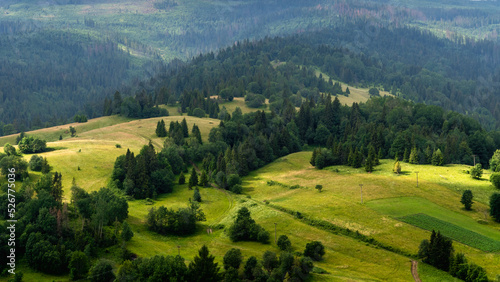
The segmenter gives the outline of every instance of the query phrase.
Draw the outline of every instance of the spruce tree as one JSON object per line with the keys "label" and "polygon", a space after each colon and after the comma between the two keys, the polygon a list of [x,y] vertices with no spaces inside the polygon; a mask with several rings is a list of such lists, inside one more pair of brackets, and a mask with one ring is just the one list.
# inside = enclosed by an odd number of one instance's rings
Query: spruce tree
{"label": "spruce tree", "polygon": [[199,253],[188,266],[188,270],[190,278],[189,281],[198,282],[216,282],[221,281],[221,275],[219,274],[219,270],[218,263],[214,263],[215,257],[209,254],[208,248],[204,245],[199,251]]}
{"label": "spruce tree", "polygon": [[208,182],[208,177],[205,171],[206,170],[202,170],[200,175],[199,184],[200,186],[205,187],[207,186]]}
{"label": "spruce tree", "polygon": [[156,135],[159,137],[166,137],[167,135],[167,133],[165,123],[163,119],[160,121],[158,121],[156,129]]}
{"label": "spruce tree", "polygon": [[419,164],[419,153],[418,149],[414,146],[411,151],[409,158],[409,163],[414,164]]}
{"label": "spruce tree", "polygon": [[201,202],[202,201],[200,193],[198,188],[196,187],[195,187],[193,196],[193,200],[197,202]]}
{"label": "spruce tree", "polygon": [[201,134],[199,127],[195,124],[193,124],[192,132],[191,132],[194,137],[195,137],[199,144],[203,144]]}
{"label": "spruce tree", "polygon": [[403,156],[403,162],[408,162],[409,160],[409,155],[408,150],[409,149],[405,148]]}
{"label": "spruce tree", "polygon": [[178,183],[181,185],[185,183],[185,178],[184,173],[181,173],[179,177],[179,179]]}
{"label": "spruce tree", "polygon": [[191,173],[189,181],[188,186],[190,189],[193,187],[198,185],[198,177],[194,167],[193,166]]}
{"label": "spruce tree", "polygon": [[436,149],[438,150],[435,150],[432,156],[432,165],[437,166],[442,166],[444,163],[444,157],[440,149]]}
{"label": "spruce tree", "polygon": [[187,123],[185,118],[184,118],[181,123],[181,127],[183,135],[184,139],[185,138],[189,137],[189,135]]}

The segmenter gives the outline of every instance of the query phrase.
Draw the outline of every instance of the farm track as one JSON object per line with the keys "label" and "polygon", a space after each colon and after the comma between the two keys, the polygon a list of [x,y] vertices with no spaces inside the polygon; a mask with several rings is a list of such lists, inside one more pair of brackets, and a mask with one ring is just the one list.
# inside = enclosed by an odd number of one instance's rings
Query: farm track
{"label": "farm track", "polygon": [[412,260],[411,263],[411,271],[415,282],[422,282],[420,278],[419,279],[418,268],[418,261]]}

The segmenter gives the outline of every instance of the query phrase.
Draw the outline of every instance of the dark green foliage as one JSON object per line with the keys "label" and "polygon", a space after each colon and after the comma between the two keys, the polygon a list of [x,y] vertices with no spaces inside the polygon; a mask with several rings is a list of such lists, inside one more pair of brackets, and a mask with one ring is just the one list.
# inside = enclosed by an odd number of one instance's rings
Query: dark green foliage
{"label": "dark green foliage", "polygon": [[203,144],[201,136],[201,133],[199,127],[195,124],[193,124],[192,130],[191,132],[193,137],[195,137],[199,144]]}
{"label": "dark green foliage", "polygon": [[70,126],[69,129],[71,136],[71,137],[75,137],[76,135],[76,129],[74,127]]}
{"label": "dark green foliage", "polygon": [[[172,192],[174,178],[168,156],[168,151],[163,151],[158,155],[150,141],[149,145],[144,145],[137,157],[127,149],[127,154],[118,157],[115,162],[112,174],[112,180],[119,189],[125,190],[125,193],[139,199],[146,198],[152,198],[156,194]],[[174,157],[172,160],[176,160]]]}
{"label": "dark green foliage", "polygon": [[11,144],[7,143],[4,146],[4,151],[7,156],[17,156],[19,155],[16,150]]}
{"label": "dark green foliage", "polygon": [[318,192],[322,192],[323,186],[319,184],[315,186],[315,189],[319,190],[318,191]]}
{"label": "dark green foliage", "polygon": [[242,241],[258,241],[262,243],[268,243],[269,239],[269,233],[266,231],[251,218],[250,211],[245,207],[243,207],[238,210],[237,216],[234,222],[229,229],[229,234],[230,238],[233,242]]}
{"label": "dark green foliage", "polygon": [[[47,240],[48,238],[39,232],[33,232],[28,237],[26,244],[26,250],[25,257],[30,267],[37,270],[53,274],[60,274],[66,272],[67,270],[66,251],[52,244]],[[45,212],[45,220],[40,220],[40,224],[44,224],[48,228],[54,228],[56,219],[48,214],[48,210],[44,208]],[[50,225],[49,221],[53,222]]]}
{"label": "dark green foliage", "polygon": [[38,155],[34,155],[30,158],[29,165],[29,169],[33,171],[41,171],[42,169],[42,165],[44,160],[43,157],[42,157]]}
{"label": "dark green foliage", "polygon": [[110,262],[106,260],[102,259],[98,261],[90,268],[89,272],[88,279],[93,282],[107,282],[112,281],[116,278],[113,272],[113,268]]}
{"label": "dark green foliage", "polygon": [[85,253],[80,251],[76,251],[71,254],[71,258],[69,262],[69,264],[70,276],[71,280],[78,280],[86,278],[90,268],[90,263],[89,259]]}
{"label": "dark green foliage", "polygon": [[131,239],[134,235],[133,231],[131,229],[129,224],[125,221],[122,224],[122,229],[121,236],[122,240],[123,240],[126,242],[130,241]]}
{"label": "dark green foliage", "polygon": [[499,193],[495,193],[491,195],[490,200],[490,215],[496,220],[494,221],[500,222],[500,195]]}
{"label": "dark green foliage", "polygon": [[84,123],[88,121],[88,119],[86,115],[84,114],[78,114],[74,116],[74,122],[80,123]]}
{"label": "dark green foliage", "polygon": [[427,243],[422,242],[420,246],[419,253],[420,257],[423,258],[423,261],[437,268],[445,271],[449,270],[450,263],[450,259],[453,252],[452,240],[448,238],[441,235],[441,234],[438,230],[437,234],[433,229],[430,239]]}
{"label": "dark green foliage", "polygon": [[257,108],[261,107],[264,103],[265,102],[265,98],[263,95],[259,94],[256,94],[250,93],[245,96],[245,101],[248,107],[253,108]]}
{"label": "dark green foliage", "polygon": [[196,202],[190,202],[187,208],[181,208],[176,211],[167,208],[163,206],[156,208],[155,207],[151,208],[147,216],[146,223],[149,229],[161,234],[172,234],[183,235],[192,234],[196,229],[196,221],[205,221],[205,215]]}
{"label": "dark green foliage", "polygon": [[[26,135],[24,131],[22,131],[16,138],[15,144],[17,145]],[[4,148],[6,145],[5,143]]]}
{"label": "dark green foliage", "polygon": [[476,281],[487,282],[488,280],[486,272],[483,268],[472,263],[469,264],[463,253],[458,253],[450,258],[450,265],[449,272],[452,276],[465,281],[469,282]]}
{"label": "dark green foliage", "polygon": [[490,175],[490,182],[498,189],[500,189],[500,172],[495,172]]}
{"label": "dark green foliage", "polygon": [[185,138],[189,137],[189,135],[187,123],[185,118],[184,117],[181,123],[180,123],[183,135],[184,139]]}
{"label": "dark green foliage", "polygon": [[437,166],[442,166],[444,163],[444,157],[440,149],[436,149],[438,150],[435,150],[432,156],[432,160],[431,161],[432,165]]}
{"label": "dark green foliage", "polygon": [[20,151],[27,154],[32,153],[38,153],[46,151],[46,141],[34,136],[26,136],[18,143]]}
{"label": "dark green foliage", "polygon": [[200,175],[199,184],[202,187],[208,187],[206,186],[210,183],[208,183],[208,178],[207,174],[205,170],[202,170]]}
{"label": "dark green foliage", "polygon": [[380,96],[379,90],[376,88],[370,88],[369,90],[369,94],[373,96]]}
{"label": "dark green foliage", "polygon": [[192,113],[192,117],[193,116],[201,118],[204,118],[206,116],[206,112],[202,109],[198,108],[195,108]]}
{"label": "dark green foliage", "polygon": [[482,176],[483,172],[482,165],[480,164],[475,164],[477,165],[470,169],[470,174],[473,179],[480,179]]}
{"label": "dark green foliage", "polygon": [[464,206],[466,210],[471,210],[472,204],[474,203],[473,200],[473,195],[471,190],[465,190],[462,195],[461,202]]}
{"label": "dark green foliage", "polygon": [[254,277],[254,268],[256,268],[258,263],[256,257],[252,256],[247,259],[247,260],[244,267],[244,275],[246,279],[252,280]]}
{"label": "dark green foliage", "polygon": [[178,180],[178,184],[183,185],[181,184],[185,184],[185,177],[183,173],[181,173]]}
{"label": "dark green foliage", "polygon": [[193,167],[191,171],[190,180],[189,178],[188,186],[190,189],[198,185],[198,176],[194,167]]}
{"label": "dark green foliage", "polygon": [[11,155],[11,156],[0,155],[0,169],[2,174],[7,178],[8,174],[10,173],[9,170],[13,168],[15,169],[15,178],[18,180],[22,179],[25,176],[27,176],[28,163],[22,157],[18,156]]}
{"label": "dark green foliage", "polygon": [[200,202],[202,201],[202,199],[198,188],[196,187],[194,190],[193,197],[193,201]]}
{"label": "dark green foliage", "polygon": [[494,153],[489,162],[490,169],[494,172],[499,172],[500,170],[500,149],[496,149]]}
{"label": "dark green foliage", "polygon": [[198,254],[189,265],[189,281],[198,282],[215,282],[221,280],[221,276],[219,273],[220,268],[218,267],[218,263],[214,263],[215,257],[209,254],[208,248],[205,245],[200,249]]}
{"label": "dark green foliage", "polygon": [[277,267],[278,267],[279,263],[278,259],[275,252],[270,251],[266,251],[263,255],[262,262],[262,266],[269,272],[270,272]]}
{"label": "dark green foliage", "polygon": [[118,272],[117,277],[117,281],[179,281],[188,282],[188,269],[183,258],[180,256],[159,256],[157,255],[149,258],[138,258],[131,262],[127,260],[123,263]]}
{"label": "dark green foliage", "polygon": [[291,243],[289,239],[286,235],[280,235],[279,239],[278,237],[277,245],[280,250],[285,251],[290,251],[291,249]]}
{"label": "dark green foliage", "polygon": [[52,168],[49,164],[47,158],[44,158],[42,164],[41,171],[44,175],[45,174],[49,173],[52,169]]}
{"label": "dark green foliage", "polygon": [[239,269],[240,265],[242,262],[243,258],[240,250],[235,248],[232,248],[226,252],[223,259],[224,269],[227,270],[230,268]]}
{"label": "dark green foliage", "polygon": [[307,243],[304,252],[304,256],[309,257],[314,260],[318,261],[322,259],[322,257],[325,253],[324,247],[322,243],[318,241],[312,241],[314,242]]}
{"label": "dark green foliage", "polygon": [[164,121],[163,118],[160,122],[159,120],[157,124],[156,130],[155,132],[158,137],[166,137],[167,135],[166,126]]}
{"label": "dark green foliage", "polygon": [[413,147],[410,154],[409,159],[409,163],[414,164],[418,164],[420,163],[420,159],[419,154],[420,156],[420,151],[415,147]]}

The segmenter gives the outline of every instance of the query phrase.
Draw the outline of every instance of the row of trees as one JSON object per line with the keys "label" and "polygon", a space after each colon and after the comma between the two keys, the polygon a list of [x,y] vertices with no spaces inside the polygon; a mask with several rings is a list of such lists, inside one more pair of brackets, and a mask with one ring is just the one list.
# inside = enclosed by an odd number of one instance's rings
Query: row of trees
{"label": "row of trees", "polygon": [[444,236],[439,231],[436,233],[433,229],[430,239],[430,241],[425,239],[420,243],[418,256],[423,259],[423,261],[437,268],[450,273],[454,277],[456,277],[465,281],[482,281],[487,282],[488,280],[486,272],[483,268],[472,263],[468,263],[464,255],[460,253],[454,254],[452,240]]}

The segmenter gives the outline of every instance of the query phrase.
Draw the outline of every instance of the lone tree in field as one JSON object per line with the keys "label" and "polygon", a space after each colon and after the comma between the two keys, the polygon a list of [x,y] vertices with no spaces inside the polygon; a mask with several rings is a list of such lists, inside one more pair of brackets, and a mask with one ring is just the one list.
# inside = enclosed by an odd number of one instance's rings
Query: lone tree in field
{"label": "lone tree in field", "polygon": [[76,129],[74,127],[70,126],[69,128],[71,135],[71,137],[74,137],[76,134]]}
{"label": "lone tree in field", "polygon": [[494,193],[490,198],[490,215],[496,220],[494,221],[500,222],[500,194],[498,193]]}
{"label": "lone tree in field", "polygon": [[466,210],[471,210],[471,207],[473,203],[473,195],[471,190],[465,190],[463,193],[461,200],[461,202],[464,206]]}
{"label": "lone tree in field", "polygon": [[397,174],[399,174],[401,171],[401,166],[399,162],[400,161],[396,161],[394,165],[393,172]]}
{"label": "lone tree in field", "polygon": [[322,191],[323,187],[323,186],[318,184],[318,185],[315,186],[315,190],[316,188],[320,193]]}
{"label": "lone tree in field", "polygon": [[201,202],[202,201],[200,193],[198,188],[196,187],[195,187],[193,196],[193,200],[197,202]]}
{"label": "lone tree in field", "polygon": [[306,244],[306,247],[304,251],[304,256],[310,257],[312,259],[318,261],[322,259],[322,257],[325,253],[324,247],[322,243],[318,241],[314,241]]}
{"label": "lone tree in field", "polygon": [[483,170],[481,164],[475,164],[477,165],[472,168],[471,167],[470,173],[472,178],[475,179],[480,179],[483,173]]}

